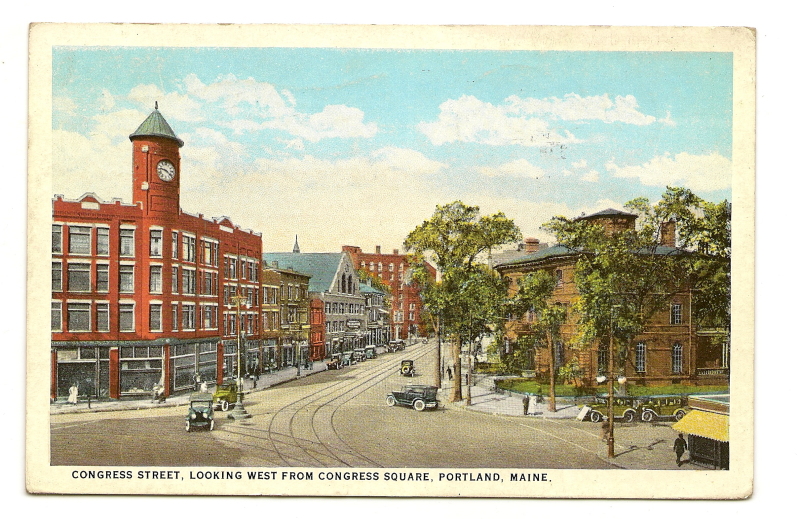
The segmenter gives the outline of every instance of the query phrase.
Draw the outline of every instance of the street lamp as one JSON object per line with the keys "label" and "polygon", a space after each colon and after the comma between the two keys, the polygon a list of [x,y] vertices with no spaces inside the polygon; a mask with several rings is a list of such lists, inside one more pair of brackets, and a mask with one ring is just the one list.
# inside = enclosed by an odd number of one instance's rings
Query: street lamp
{"label": "street lamp", "polygon": [[[242,375],[241,370],[242,359],[241,344],[242,331],[241,326],[241,308],[243,303],[246,308],[250,309],[250,304],[248,298],[242,295],[235,295],[229,299],[236,305],[237,313],[237,402],[233,411],[227,415],[229,419],[247,419],[252,417],[244,408],[243,399],[244,392]],[[233,306],[229,304],[225,306],[230,310]]]}

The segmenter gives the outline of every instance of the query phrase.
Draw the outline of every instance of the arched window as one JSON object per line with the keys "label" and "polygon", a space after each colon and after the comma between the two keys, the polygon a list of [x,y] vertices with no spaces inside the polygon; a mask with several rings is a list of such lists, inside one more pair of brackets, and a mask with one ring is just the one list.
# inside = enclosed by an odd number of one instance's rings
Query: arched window
{"label": "arched window", "polygon": [[564,346],[562,342],[558,341],[555,348],[555,368],[558,369],[564,365]]}
{"label": "arched window", "polygon": [[681,343],[675,343],[672,347],[672,373],[677,374],[683,373],[683,347]]}
{"label": "arched window", "polygon": [[635,356],[635,368],[637,372],[646,372],[646,344],[643,342],[641,342],[636,345]]}

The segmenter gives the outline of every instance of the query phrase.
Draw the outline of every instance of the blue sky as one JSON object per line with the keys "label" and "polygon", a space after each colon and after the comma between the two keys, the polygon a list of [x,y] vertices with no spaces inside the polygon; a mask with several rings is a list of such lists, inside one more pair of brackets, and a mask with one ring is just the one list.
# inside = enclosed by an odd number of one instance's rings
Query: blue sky
{"label": "blue sky", "polygon": [[554,215],[572,216],[621,205],[640,195],[656,200],[667,185],[688,187],[704,198],[715,201],[731,198],[732,55],[721,53],[542,52],[213,48],[59,48],[53,52],[53,190],[72,199],[90,191],[105,199],[131,200],[129,136],[151,111],[155,103],[185,145],[182,149],[182,207],[188,212],[231,216],[239,225],[263,232],[265,250],[290,250],[298,233],[303,251],[334,251],[343,244],[400,249],[404,237],[439,205],[458,199],[481,207],[483,213],[502,211],[517,222],[524,235],[550,239],[538,227]]}

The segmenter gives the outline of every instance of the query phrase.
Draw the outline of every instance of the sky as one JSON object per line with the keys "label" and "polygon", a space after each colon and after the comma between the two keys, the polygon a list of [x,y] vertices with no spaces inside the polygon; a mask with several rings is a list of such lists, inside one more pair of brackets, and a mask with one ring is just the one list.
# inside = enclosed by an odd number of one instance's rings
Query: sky
{"label": "sky", "polygon": [[264,251],[290,251],[296,234],[303,252],[340,251],[343,244],[401,250],[404,238],[439,206],[457,200],[480,207],[482,215],[501,211],[516,222],[524,235],[552,241],[539,227],[555,215],[572,217],[608,208],[623,209],[624,203],[640,196],[656,201],[668,186],[687,187],[708,201],[731,200],[732,164],[732,54],[720,53],[476,51],[262,48],[57,47],[53,53],[53,192],[74,199],[89,191],[103,199],[131,201],[131,144],[128,137],[158,104],[159,110],[185,144],[181,151],[182,207],[185,212],[231,217],[237,225],[263,233]]}

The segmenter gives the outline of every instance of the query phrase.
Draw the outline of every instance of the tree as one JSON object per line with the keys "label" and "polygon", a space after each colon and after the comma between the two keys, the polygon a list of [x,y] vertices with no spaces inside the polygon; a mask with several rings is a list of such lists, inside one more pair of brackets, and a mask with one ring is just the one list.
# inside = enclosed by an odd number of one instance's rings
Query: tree
{"label": "tree", "polygon": [[[437,206],[432,217],[418,226],[409,234],[404,243],[405,250],[412,252],[411,261],[413,279],[419,283],[423,300],[428,310],[436,317],[438,334],[452,335],[453,339],[451,343],[453,358],[458,360],[464,338],[474,339],[476,330],[488,326],[491,317],[496,320],[497,309],[490,307],[506,294],[503,288],[499,296],[495,293],[503,283],[493,272],[478,264],[478,259],[481,254],[490,252],[493,247],[521,239],[521,233],[515,224],[501,212],[488,216],[480,216],[480,207],[464,205],[460,200],[443,206]],[[442,275],[438,281],[430,281],[424,268],[424,256],[429,256]],[[451,401],[462,400],[460,383],[454,385]],[[460,362],[456,362],[454,368],[456,380],[461,380]]]}
{"label": "tree", "polygon": [[566,321],[567,314],[566,307],[559,303],[552,301],[552,295],[557,283],[556,277],[544,270],[538,270],[524,276],[519,282],[519,290],[511,299],[508,304],[509,312],[516,318],[521,318],[524,313],[531,311],[535,313],[535,319],[529,330],[535,344],[544,344],[549,352],[549,411],[556,411],[555,393],[556,377],[556,344],[561,336],[560,331],[562,326]]}

